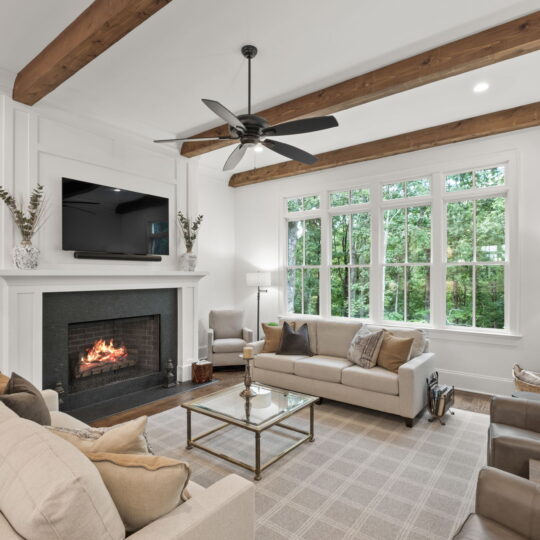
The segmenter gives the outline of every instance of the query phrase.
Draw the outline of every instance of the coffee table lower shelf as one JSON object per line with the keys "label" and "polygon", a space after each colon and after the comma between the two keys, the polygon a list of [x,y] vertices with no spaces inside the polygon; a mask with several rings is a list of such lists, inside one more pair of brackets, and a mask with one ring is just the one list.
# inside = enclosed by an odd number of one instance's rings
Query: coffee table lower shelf
{"label": "coffee table lower shelf", "polygon": [[[187,449],[197,448],[245,469],[255,473],[254,480],[260,480],[262,471],[304,443],[314,441],[314,402],[309,405],[310,411],[309,431],[305,431],[279,422],[272,424],[265,428],[260,430],[250,429],[233,422],[226,422],[195,437],[192,437],[191,410],[186,408],[187,418]],[[206,437],[229,426],[233,426],[248,430],[253,432],[255,436],[255,464],[254,466],[223,453],[214,450],[204,445],[197,442]],[[274,427],[279,427],[305,435],[303,437],[277,455],[272,458],[265,463],[261,465],[261,438],[263,432]],[[195,411],[201,414],[205,413],[201,411]],[[212,414],[206,415],[215,418]]]}

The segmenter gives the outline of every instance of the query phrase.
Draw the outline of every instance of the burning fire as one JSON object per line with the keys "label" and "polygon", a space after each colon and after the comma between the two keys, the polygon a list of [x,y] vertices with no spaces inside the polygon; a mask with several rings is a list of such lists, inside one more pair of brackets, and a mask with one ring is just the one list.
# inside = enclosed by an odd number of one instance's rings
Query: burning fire
{"label": "burning fire", "polygon": [[90,369],[104,363],[115,363],[124,358],[128,355],[127,348],[123,345],[119,347],[115,347],[112,339],[108,341],[101,339],[96,341],[92,347],[87,350],[87,356],[80,358],[80,364],[81,370]]}

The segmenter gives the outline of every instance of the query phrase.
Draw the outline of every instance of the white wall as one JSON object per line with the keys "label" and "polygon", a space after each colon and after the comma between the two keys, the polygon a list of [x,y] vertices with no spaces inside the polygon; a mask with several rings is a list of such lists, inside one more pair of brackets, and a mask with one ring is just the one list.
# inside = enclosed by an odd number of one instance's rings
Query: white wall
{"label": "white wall", "polygon": [[461,388],[482,392],[508,393],[512,390],[511,367],[516,362],[527,368],[540,371],[540,287],[537,276],[540,265],[540,128],[535,128],[513,133],[382,159],[285,179],[239,188],[235,193],[236,214],[243,217],[237,220],[236,235],[237,270],[236,277],[237,304],[246,310],[249,323],[255,327],[255,291],[245,286],[245,272],[256,269],[272,271],[274,287],[262,299],[261,320],[273,320],[286,309],[283,303],[283,275],[280,257],[282,238],[282,202],[284,197],[337,188],[384,176],[397,178],[411,176],[417,171],[457,161],[477,162],[483,156],[502,154],[515,156],[518,188],[517,244],[513,253],[519,267],[517,308],[519,325],[516,331],[521,336],[475,336],[466,333],[439,330],[430,332],[431,346],[437,357],[437,366],[444,380]]}

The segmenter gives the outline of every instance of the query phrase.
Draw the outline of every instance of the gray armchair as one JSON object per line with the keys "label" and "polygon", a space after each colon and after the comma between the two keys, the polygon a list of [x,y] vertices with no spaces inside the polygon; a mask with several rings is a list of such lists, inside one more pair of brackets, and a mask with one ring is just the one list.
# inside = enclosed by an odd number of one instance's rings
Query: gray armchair
{"label": "gray armchair", "polygon": [[239,356],[242,352],[244,346],[248,343],[253,341],[253,331],[243,327],[243,320],[244,312],[241,310],[218,310],[210,311],[209,318],[208,343],[208,359],[216,366],[244,365],[243,361]]}
{"label": "gray armchair", "polygon": [[475,513],[470,514],[454,537],[455,540],[520,540],[540,540],[540,485],[503,471],[485,466],[479,473],[477,487]]}
{"label": "gray armchair", "polygon": [[529,459],[540,460],[540,401],[494,396],[491,402],[491,422],[488,437],[488,465],[525,478],[529,478]]}

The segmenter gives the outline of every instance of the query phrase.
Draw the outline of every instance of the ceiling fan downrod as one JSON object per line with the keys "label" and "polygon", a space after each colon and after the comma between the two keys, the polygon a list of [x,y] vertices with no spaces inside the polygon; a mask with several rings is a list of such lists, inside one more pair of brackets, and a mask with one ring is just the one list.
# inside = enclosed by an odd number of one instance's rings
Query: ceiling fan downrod
{"label": "ceiling fan downrod", "polygon": [[243,56],[248,59],[248,114],[251,115],[251,60],[257,55],[258,49],[253,45],[244,45],[241,49]]}

